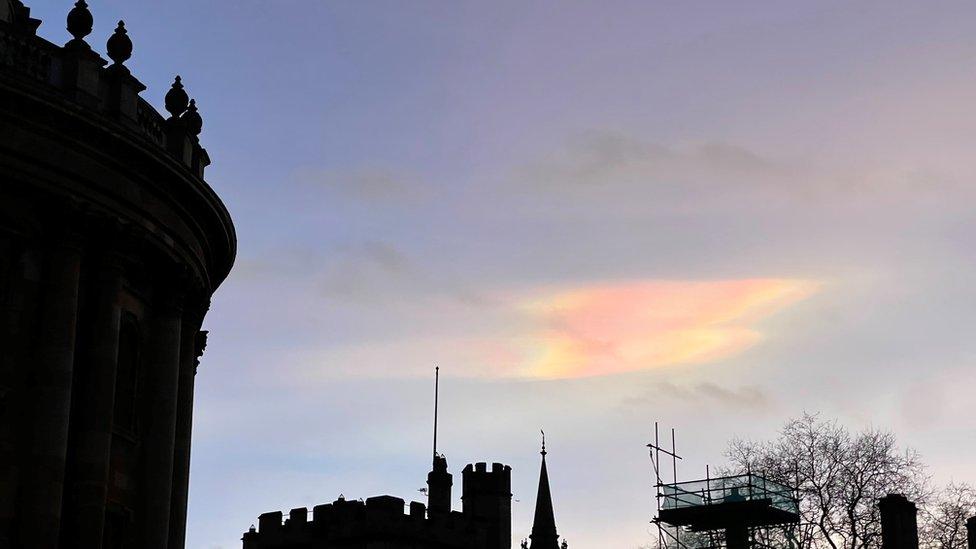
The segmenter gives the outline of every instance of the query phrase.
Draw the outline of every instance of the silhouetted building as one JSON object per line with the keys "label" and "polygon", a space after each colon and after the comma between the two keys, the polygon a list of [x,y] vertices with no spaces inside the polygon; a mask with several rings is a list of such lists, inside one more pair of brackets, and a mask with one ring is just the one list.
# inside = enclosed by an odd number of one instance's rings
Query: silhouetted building
{"label": "silhouetted building", "polygon": [[[512,549],[512,510],[511,467],[494,462],[489,470],[486,463],[467,464],[462,473],[462,511],[451,511],[452,483],[445,456],[434,453],[432,470],[428,475],[428,509],[423,503],[411,502],[408,507],[403,499],[387,495],[368,498],[364,501],[347,501],[342,496],[332,503],[313,507],[310,520],[307,508],[292,509],[286,518],[280,511],[260,515],[257,529],[253,527],[242,538],[245,549]],[[559,545],[543,445],[539,486],[531,538],[531,549],[567,549],[566,540]],[[528,548],[528,541],[522,541],[521,548]]]}
{"label": "silhouetted building", "polygon": [[[559,549],[558,536],[555,523],[551,492],[546,463],[546,452],[544,442],[541,453],[542,456],[540,474],[532,528],[529,547],[533,549]],[[568,547],[565,540],[562,548]]]}
{"label": "silhouetted building", "polygon": [[[889,494],[878,501],[881,526],[881,549],[919,549],[919,540],[917,519],[918,511],[916,504],[901,494]],[[976,549],[976,517],[969,517],[965,524],[967,531],[967,549]],[[935,541],[930,539],[929,543]]]}
{"label": "silhouetted building", "polygon": [[688,532],[706,534],[719,533],[724,539],[726,549],[745,549],[752,545],[751,539],[757,530],[788,524],[795,524],[800,521],[799,504],[793,488],[774,482],[756,474],[746,474],[658,485],[660,505],[655,522],[666,524]]}
{"label": "silhouetted building", "polygon": [[879,505],[882,535],[882,549],[918,549],[919,545],[917,521],[917,506],[903,495],[899,494],[890,494],[879,500]]}
{"label": "silhouetted building", "polygon": [[228,274],[235,256],[236,237],[228,211],[202,177],[210,159],[198,141],[203,121],[178,79],[166,96],[167,118],[138,96],[145,88],[125,66],[133,47],[122,22],[107,41],[108,63],[85,42],[94,22],[85,1],[79,0],[66,18],[71,38],[62,48],[35,35],[40,23],[19,0],[0,0],[0,547],[77,548],[182,548],[184,541],[194,374],[207,337],[199,330],[213,292]]}
{"label": "silhouetted building", "polygon": [[451,513],[451,502],[453,481],[453,477],[448,471],[447,461],[445,456],[434,454],[432,470],[428,473],[427,482],[428,488],[427,493],[428,497],[429,513],[435,515],[445,515]]}
{"label": "silhouetted building", "polygon": [[489,469],[486,463],[468,464],[462,472],[462,511],[451,511],[451,482],[444,456],[435,456],[433,469],[428,476],[430,510],[421,502],[411,502],[407,508],[403,499],[388,495],[368,498],[364,501],[349,501],[341,497],[332,503],[313,507],[310,520],[307,508],[292,509],[286,519],[280,511],[261,514],[257,530],[253,529],[243,535],[243,549],[511,549],[511,467],[494,462]]}

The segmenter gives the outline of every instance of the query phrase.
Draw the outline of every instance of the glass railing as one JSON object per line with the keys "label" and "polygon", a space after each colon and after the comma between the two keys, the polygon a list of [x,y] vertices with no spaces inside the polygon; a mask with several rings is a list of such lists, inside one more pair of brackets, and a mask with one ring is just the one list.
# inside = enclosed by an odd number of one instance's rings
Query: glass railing
{"label": "glass railing", "polygon": [[772,507],[795,514],[798,514],[798,505],[793,489],[786,485],[771,481],[755,474],[740,475],[668,484],[663,484],[659,487],[662,498],[662,509],[675,509],[698,506],[712,505],[742,501],[761,500],[770,500]]}

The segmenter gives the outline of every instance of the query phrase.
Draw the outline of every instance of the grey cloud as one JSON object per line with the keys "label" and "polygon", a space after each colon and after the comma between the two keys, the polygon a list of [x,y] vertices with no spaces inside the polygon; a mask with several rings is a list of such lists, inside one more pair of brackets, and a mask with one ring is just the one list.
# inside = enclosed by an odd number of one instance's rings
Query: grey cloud
{"label": "grey cloud", "polygon": [[968,168],[934,170],[906,159],[904,163],[888,162],[879,166],[868,163],[840,166],[819,163],[815,158],[778,159],[733,143],[713,142],[678,146],[646,142],[624,134],[607,132],[590,132],[573,139],[547,156],[524,167],[515,176],[522,188],[575,199],[620,201],[622,192],[631,200],[644,201],[648,207],[679,208],[686,206],[694,209],[714,205],[767,209],[773,205],[792,206],[828,205],[844,207],[859,203],[871,207],[900,203],[917,206],[919,198],[937,205],[951,204],[962,196],[972,196],[972,189],[961,183],[976,175]]}
{"label": "grey cloud", "polygon": [[526,167],[525,172],[529,179],[544,188],[554,186],[566,191],[567,187],[605,188],[617,185],[661,186],[678,185],[686,188],[693,185],[706,185],[720,188],[735,185],[765,186],[796,174],[797,170],[791,166],[770,160],[750,150],[733,144],[714,142],[687,147],[676,147],[644,142],[622,134],[591,132],[575,139],[546,158]]}
{"label": "grey cloud", "polygon": [[648,402],[660,402],[664,400],[672,402],[681,402],[685,404],[716,404],[728,409],[753,413],[767,411],[774,407],[773,401],[761,388],[752,385],[736,387],[723,386],[712,382],[701,382],[691,385],[680,385],[667,381],[654,382],[652,392],[642,397],[637,397],[631,400],[631,404],[644,404]]}
{"label": "grey cloud", "polygon": [[385,204],[396,205],[416,205],[424,202],[430,197],[429,186],[419,179],[396,170],[370,168],[349,172],[342,172],[305,168],[297,171],[295,177],[300,186],[308,190],[323,189],[337,196],[375,205]]}
{"label": "grey cloud", "polygon": [[734,389],[728,389],[710,382],[699,383],[695,388],[695,392],[705,397],[721,403],[732,408],[743,408],[757,411],[772,408],[772,402],[766,393],[757,387],[753,386],[745,386]]}
{"label": "grey cloud", "polygon": [[398,300],[420,296],[443,295],[465,306],[486,306],[491,304],[491,300],[457,281],[430,271],[394,244],[382,241],[368,241],[360,244],[344,246],[333,259],[322,276],[320,287],[326,295],[352,301],[367,302]]}

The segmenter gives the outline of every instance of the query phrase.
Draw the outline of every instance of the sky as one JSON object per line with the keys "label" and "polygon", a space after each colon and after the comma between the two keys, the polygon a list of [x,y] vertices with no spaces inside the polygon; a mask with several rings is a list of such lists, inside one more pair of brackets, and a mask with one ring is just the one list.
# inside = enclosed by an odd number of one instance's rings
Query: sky
{"label": "sky", "polygon": [[[237,226],[239,249],[235,270],[217,292],[205,323],[210,340],[197,376],[187,548],[230,549],[262,512],[389,493],[418,501],[430,464],[433,368],[442,368],[439,446],[456,476],[455,507],[460,508],[459,472],[467,462],[499,461],[512,465],[516,542],[529,534],[539,466],[539,429],[545,429],[557,527],[572,547],[639,548],[651,542],[652,472],[646,449],[656,422],[676,431],[680,478],[695,479],[722,463],[729,438],[769,439],[789,417],[817,411],[854,429],[883,427],[920,452],[936,482],[975,481],[972,383],[976,353],[976,209],[976,148],[976,4],[965,1],[782,0],[500,1],[304,0],[89,0],[96,22],[90,41],[98,50],[122,18],[136,47],[128,66],[150,88],[142,95],[158,106],[177,73],[204,116],[203,142],[213,160],[206,179],[224,200]],[[68,0],[28,0],[46,38],[64,44]]]}

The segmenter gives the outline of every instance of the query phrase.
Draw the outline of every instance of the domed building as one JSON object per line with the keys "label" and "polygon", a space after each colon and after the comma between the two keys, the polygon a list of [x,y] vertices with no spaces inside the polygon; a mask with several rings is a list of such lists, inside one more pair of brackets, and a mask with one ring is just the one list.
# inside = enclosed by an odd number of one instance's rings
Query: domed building
{"label": "domed building", "polygon": [[207,340],[200,328],[212,294],[230,272],[237,251],[234,227],[225,206],[203,178],[210,159],[198,140],[204,122],[177,76],[166,98],[164,116],[139,96],[145,88],[125,66],[134,48],[122,22],[107,40],[107,61],[86,42],[94,18],[84,0],[78,0],[66,17],[70,39],[61,47],[35,35],[40,23],[19,0],[0,0],[0,548],[182,548],[184,540],[195,369]]}

